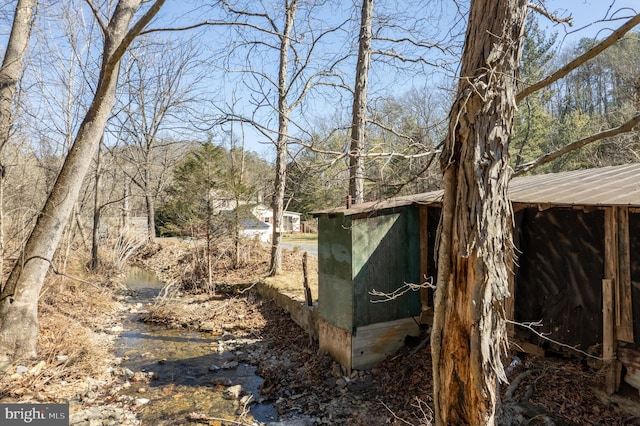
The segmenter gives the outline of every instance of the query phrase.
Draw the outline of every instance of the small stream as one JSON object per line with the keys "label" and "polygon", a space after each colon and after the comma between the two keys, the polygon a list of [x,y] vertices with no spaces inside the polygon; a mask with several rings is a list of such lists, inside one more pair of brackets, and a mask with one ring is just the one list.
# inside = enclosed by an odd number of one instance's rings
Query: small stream
{"label": "small stream", "polygon": [[[182,329],[170,329],[137,321],[137,313],[144,309],[160,291],[164,284],[154,276],[141,268],[132,268],[127,275],[127,286],[136,293],[129,301],[132,305],[132,312],[123,324],[124,330],[117,342],[117,355],[124,358],[122,367],[128,370],[131,386],[121,392],[135,397],[137,401],[143,408],[140,416],[143,425],[220,424],[219,418],[243,423],[232,424],[256,424],[277,421],[276,409],[270,404],[259,403],[258,387],[263,380],[255,374],[255,367],[235,361],[237,354],[227,348],[219,335]],[[187,420],[195,412],[201,420],[197,422]]]}

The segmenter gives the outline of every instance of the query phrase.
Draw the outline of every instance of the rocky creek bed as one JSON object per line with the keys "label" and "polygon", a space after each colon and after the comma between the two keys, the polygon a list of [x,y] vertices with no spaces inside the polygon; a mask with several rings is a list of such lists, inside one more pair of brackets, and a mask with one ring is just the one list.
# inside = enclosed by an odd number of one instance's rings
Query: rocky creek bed
{"label": "rocky creek bed", "polygon": [[[228,298],[213,298],[206,296],[185,296],[178,302],[171,302],[144,315],[146,320],[177,327],[202,328],[228,336],[235,355],[230,361],[255,365],[257,373],[264,379],[254,400],[272,403],[277,409],[280,425],[426,425],[432,423],[430,353],[429,345],[420,346],[421,338],[410,342],[396,355],[370,371],[354,371],[349,376],[327,355],[318,352],[318,346],[280,308],[250,292]],[[599,390],[601,376],[583,361],[560,358],[539,358],[520,355],[509,375],[513,387],[504,386],[501,424],[611,425],[640,424],[637,417],[637,398],[630,399],[620,396],[610,399]]]}
{"label": "rocky creek bed", "polygon": [[[0,402],[69,402],[72,425],[157,425],[161,416],[163,424],[216,425],[422,425],[431,424],[431,369],[429,344],[421,345],[428,333],[410,342],[395,355],[370,371],[357,371],[347,375],[329,356],[318,352],[318,346],[290,319],[288,314],[269,300],[261,299],[250,285],[266,275],[268,255],[254,248],[246,268],[226,268],[216,273],[216,278],[230,285],[219,286],[217,293],[194,294],[182,285],[183,280],[191,280],[189,248],[178,243],[148,249],[136,259],[139,264],[159,274],[174,289],[166,299],[149,304],[132,303],[131,294],[121,293],[114,297],[112,292],[62,281],[45,289],[41,302],[40,358],[17,365],[0,377]],[[518,353],[519,358],[509,376],[512,385],[502,388],[501,424],[615,425],[639,424],[637,393],[607,397],[600,389],[602,380],[596,363],[573,359],[528,357]],[[144,350],[134,357],[120,351],[117,341],[128,329],[127,321],[139,319],[157,327],[164,339],[160,349]],[[233,414],[232,418],[217,412],[205,404],[194,405],[193,400],[214,400],[220,395]],[[254,419],[250,409],[261,405],[272,407],[278,419]],[[181,354],[175,345],[195,339],[202,350],[200,354]],[[285,253],[285,273],[300,267],[301,253]],[[240,384],[236,378],[245,373],[261,379],[253,386]],[[177,380],[167,377],[159,380],[169,366]],[[189,366],[189,359],[202,360],[195,369]],[[108,283],[99,288],[113,287]]]}
{"label": "rocky creek bed", "polygon": [[[232,285],[216,296],[177,293],[178,297],[156,307],[144,316],[144,320],[178,328],[197,329],[233,335],[238,343],[235,350],[240,353],[236,361],[256,365],[256,371],[264,380],[260,387],[260,400],[270,402],[277,408],[280,424],[297,425],[426,425],[432,423],[432,385],[430,347],[424,342],[428,335],[426,328],[420,338],[411,341],[395,355],[370,371],[355,371],[348,375],[326,354],[319,353],[317,342],[313,341],[290,319],[288,314],[271,301],[259,298],[248,285],[266,274],[267,262],[263,261],[247,269],[236,270],[229,268],[226,281]],[[615,425],[622,424],[640,424],[640,409],[637,393],[607,397],[601,389],[602,378],[597,364],[576,359],[556,357],[534,357],[523,354],[513,354],[515,361],[509,375],[510,385],[502,386],[499,424]],[[178,246],[172,246],[155,251],[139,258],[146,267],[157,272],[167,281],[178,284],[186,261],[178,262],[181,269],[170,267],[164,257],[168,252],[173,259],[181,258]],[[300,268],[302,252],[285,252],[283,267],[285,274]]]}

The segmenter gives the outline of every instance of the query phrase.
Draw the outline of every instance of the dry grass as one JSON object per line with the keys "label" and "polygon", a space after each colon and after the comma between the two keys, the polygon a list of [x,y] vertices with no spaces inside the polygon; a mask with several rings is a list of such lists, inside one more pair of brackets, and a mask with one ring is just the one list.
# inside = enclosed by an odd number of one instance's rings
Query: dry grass
{"label": "dry grass", "polygon": [[[113,336],[105,334],[102,330],[116,317],[118,304],[114,301],[114,285],[97,276],[90,276],[79,263],[67,268],[66,276],[81,277],[81,281],[58,275],[48,275],[39,299],[39,321],[38,358],[34,360],[17,360],[10,369],[0,377],[0,401],[5,402],[29,401],[54,402],[65,402],[86,392],[95,383],[107,381],[111,376],[107,371],[112,359],[111,348]],[[18,372],[19,367],[21,371],[26,368],[26,372]]]}
{"label": "dry grass", "polygon": [[311,243],[317,243],[318,235],[313,233],[296,233],[294,234],[287,234],[283,235],[283,240],[287,242]]}
{"label": "dry grass", "polygon": [[[213,274],[215,281],[227,285],[248,285],[262,281],[281,290],[304,298],[303,275],[303,251],[298,248],[291,250],[283,250],[282,274],[275,277],[267,278],[269,268],[270,248],[258,243],[251,241],[244,244],[242,251],[244,255],[242,267],[236,269],[232,265],[232,247],[228,244],[220,243],[216,251],[215,270]],[[192,293],[197,293],[202,284],[196,287],[193,283],[202,283],[206,276],[203,261],[196,261],[196,256],[201,255],[192,242],[171,239],[159,240],[155,245],[145,247],[135,256],[135,260],[143,265],[147,269],[153,271],[165,282],[179,284],[182,290],[186,290]],[[317,258],[313,256],[308,256],[308,277],[313,299],[317,301]]]}
{"label": "dry grass", "polygon": [[[292,251],[283,250],[283,273],[277,276],[264,278],[264,282],[268,285],[274,287],[285,293],[304,299],[304,279],[302,262],[303,252],[297,248]],[[308,274],[308,284],[311,290],[312,300],[317,300],[318,296],[318,261],[316,257],[312,256],[308,256],[307,266]]]}
{"label": "dry grass", "polygon": [[[207,292],[207,281],[208,277],[204,243],[177,239],[157,239],[155,243],[144,246],[133,256],[132,261],[155,273],[160,279],[170,284],[174,284],[176,289],[187,291],[191,293]],[[231,241],[220,240],[216,242],[216,246],[212,248],[213,274],[213,282],[233,285],[238,284],[250,284],[258,281],[267,274],[269,265],[268,260],[268,251],[261,243],[254,241],[246,241],[241,248],[240,266],[234,267],[234,247]]]}

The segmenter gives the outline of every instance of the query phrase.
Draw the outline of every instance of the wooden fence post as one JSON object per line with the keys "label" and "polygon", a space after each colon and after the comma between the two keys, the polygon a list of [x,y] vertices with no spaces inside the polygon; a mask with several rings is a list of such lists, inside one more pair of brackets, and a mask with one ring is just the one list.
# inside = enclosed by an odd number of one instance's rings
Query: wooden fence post
{"label": "wooden fence post", "polygon": [[308,268],[307,266],[308,252],[305,251],[303,254],[303,282],[305,293],[305,299],[308,306],[312,306],[313,302],[308,280]]}
{"label": "wooden fence post", "polygon": [[615,328],[614,305],[614,281],[611,279],[602,279],[602,285],[603,315],[603,348],[602,353],[604,365],[605,385],[605,389],[608,394],[612,394],[616,391],[617,385],[617,372],[615,354]]}

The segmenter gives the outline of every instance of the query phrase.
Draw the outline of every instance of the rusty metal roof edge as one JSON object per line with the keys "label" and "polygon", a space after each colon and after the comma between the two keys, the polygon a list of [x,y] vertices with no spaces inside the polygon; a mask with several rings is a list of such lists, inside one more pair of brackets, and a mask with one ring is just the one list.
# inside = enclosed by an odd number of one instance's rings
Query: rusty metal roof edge
{"label": "rusty metal roof edge", "polygon": [[349,217],[357,214],[363,214],[381,210],[386,210],[395,208],[408,206],[414,204],[438,204],[441,202],[443,191],[439,190],[429,192],[402,196],[362,203],[360,204],[354,204],[349,208],[342,206],[313,212],[311,213],[315,218],[321,215],[342,214]]}

